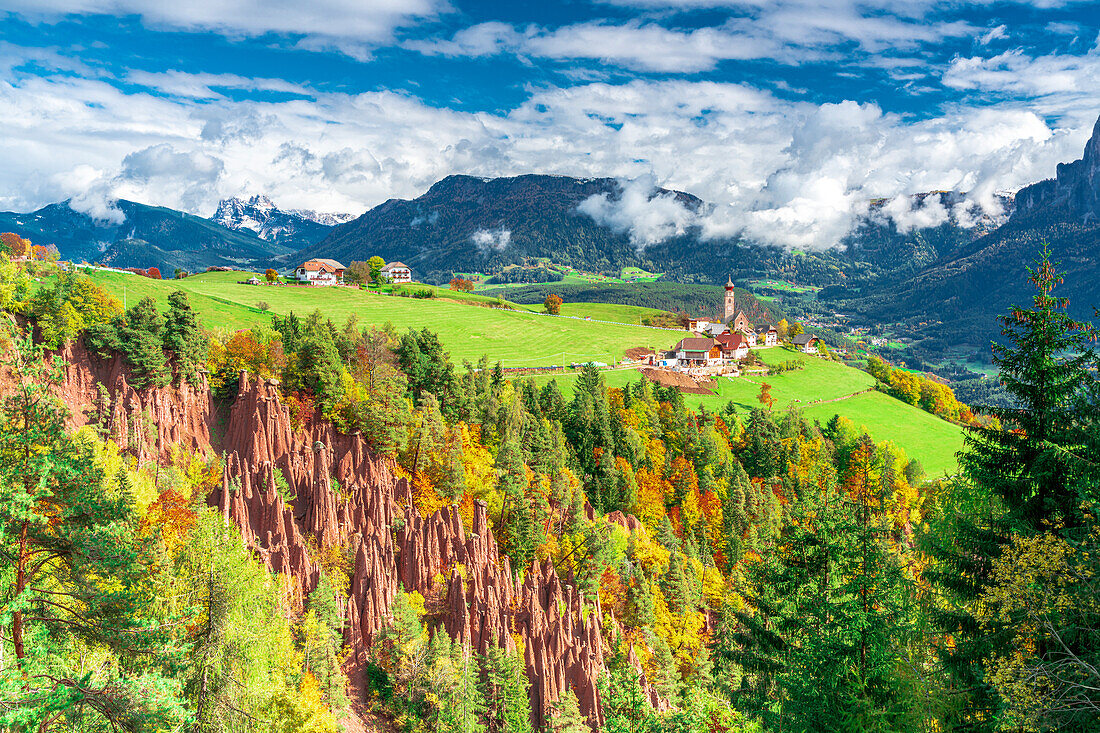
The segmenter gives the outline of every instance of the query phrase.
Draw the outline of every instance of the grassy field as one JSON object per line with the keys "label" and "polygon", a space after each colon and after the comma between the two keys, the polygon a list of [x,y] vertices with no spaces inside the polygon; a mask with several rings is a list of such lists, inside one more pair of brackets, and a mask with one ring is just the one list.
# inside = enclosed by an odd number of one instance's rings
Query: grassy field
{"label": "grassy field", "polygon": [[417,299],[370,294],[350,288],[280,287],[238,285],[236,281],[248,278],[246,273],[205,273],[180,280],[157,281],[128,274],[94,271],[91,278],[131,305],[146,294],[165,304],[168,293],[177,288],[188,291],[204,325],[232,330],[270,324],[270,313],[261,312],[255,304],[264,300],[272,313],[285,314],[292,311],[303,315],[318,309],[340,325],[353,313],[363,325],[393,324],[398,330],[427,327],[436,332],[456,362],[477,360],[483,354],[508,366],[539,366],[588,361],[613,362],[619,360],[627,348],[638,346],[666,348],[683,336],[679,332],[661,331],[628,324],[649,313],[649,309],[598,304],[573,304],[564,314],[603,320],[622,307],[621,324],[548,317],[525,310],[507,310],[475,306],[473,302],[495,300],[447,291],[448,297]]}
{"label": "grassy field", "polygon": [[817,286],[802,286],[791,283],[787,281],[777,280],[756,280],[748,282],[747,286],[750,290],[763,289],[767,289],[801,294],[810,293],[815,293],[822,289]]}
{"label": "grassy field", "polygon": [[654,273],[646,271],[636,267],[628,267],[621,269],[620,278],[625,281],[655,281],[662,277],[664,273]]}
{"label": "grassy field", "polygon": [[[664,273],[651,273],[636,267],[623,268],[619,277],[607,276],[577,270],[569,266],[542,262],[541,266],[554,270],[562,274],[562,279],[556,282],[563,285],[602,283],[607,284],[613,283],[654,282],[662,277]],[[475,272],[455,273],[456,277],[463,277],[474,281],[477,290],[488,289],[503,289],[521,287],[533,283],[494,283],[488,282],[492,276],[485,273]]]}
{"label": "grassy field", "polygon": [[[94,271],[89,276],[129,305],[148,294],[165,306],[168,293],[177,288],[187,290],[205,326],[231,330],[270,324],[270,314],[294,312],[305,315],[317,308],[340,325],[352,313],[365,325],[392,324],[399,329],[428,327],[436,332],[456,363],[477,361],[483,354],[508,366],[537,366],[586,361],[614,362],[621,358],[625,349],[636,346],[667,348],[684,334],[628,325],[658,311],[646,308],[596,303],[566,303],[562,315],[589,317],[592,321],[543,316],[529,310],[504,310],[476,305],[496,299],[439,289],[435,299],[416,299],[371,294],[348,288],[275,287],[238,285],[236,281],[247,279],[247,273],[207,273],[176,281],[157,281],[129,274]],[[844,415],[863,427],[876,440],[892,440],[923,464],[930,476],[956,472],[954,454],[962,445],[962,431],[956,426],[878,392],[865,392],[874,382],[866,372],[779,348],[760,350],[761,359],[770,364],[795,359],[805,362],[803,369],[767,377],[777,410],[797,407],[808,417],[825,421],[834,414]],[[716,410],[731,400],[742,414],[757,406],[761,377],[749,376],[736,379],[714,379],[715,395],[684,395],[688,404]],[[622,386],[641,377],[635,369],[604,372],[609,386]],[[570,391],[575,374],[558,375],[562,390]],[[271,312],[262,312],[255,305],[266,300]],[[538,376],[528,378],[544,384],[550,377]],[[819,400],[839,401],[810,405]]]}
{"label": "grassy field", "polygon": [[[835,414],[843,415],[865,429],[875,441],[890,440],[903,448],[908,456],[921,462],[930,477],[956,473],[957,465],[954,455],[962,446],[962,429],[955,425],[879,392],[863,392],[874,385],[873,377],[857,369],[778,348],[759,351],[766,364],[798,358],[806,363],[803,369],[766,377],[720,378],[712,381],[715,395],[684,394],[686,403],[694,408],[703,405],[710,410],[718,410],[731,400],[741,415],[760,405],[758,398],[761,381],[772,384],[771,394],[776,400],[772,410],[800,409],[806,417],[824,423]],[[609,387],[621,387],[642,378],[636,370],[624,369],[604,372],[605,381]],[[564,392],[571,393],[576,374],[524,377],[542,385],[554,377]],[[834,402],[810,403],[820,400],[838,400]]]}

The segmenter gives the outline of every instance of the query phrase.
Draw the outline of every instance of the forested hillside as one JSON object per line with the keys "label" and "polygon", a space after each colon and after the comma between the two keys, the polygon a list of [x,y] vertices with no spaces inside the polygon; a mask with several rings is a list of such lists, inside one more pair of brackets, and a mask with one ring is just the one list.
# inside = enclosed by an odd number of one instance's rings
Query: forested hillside
{"label": "forested hillside", "polygon": [[126,308],[82,274],[61,271],[36,290],[20,265],[0,262],[0,308],[10,315],[0,389],[0,724],[12,730],[285,731],[778,731],[1096,730],[1099,609],[1096,603],[1100,398],[1092,329],[1067,317],[1056,271],[1044,253],[1033,274],[1034,305],[1005,315],[998,362],[1018,409],[992,409],[996,420],[970,430],[959,477],[927,481],[918,461],[887,441],[876,443],[846,418],[809,422],[797,411],[688,409],[681,392],[642,380],[612,389],[591,366],[580,373],[568,399],[555,383],[513,382],[488,361],[456,368],[431,329],[361,328],[354,318],[336,324],[323,313],[276,315],[269,324],[229,333],[198,321],[185,292],[174,293],[163,311],[148,297]]}

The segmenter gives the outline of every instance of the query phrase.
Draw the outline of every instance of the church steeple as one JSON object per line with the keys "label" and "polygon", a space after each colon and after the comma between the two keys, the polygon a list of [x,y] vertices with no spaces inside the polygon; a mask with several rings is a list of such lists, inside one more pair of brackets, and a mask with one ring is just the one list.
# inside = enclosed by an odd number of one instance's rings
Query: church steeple
{"label": "church steeple", "polygon": [[736,314],[736,309],[734,287],[732,280],[728,276],[725,288],[725,293],[723,317],[723,322],[728,323]]}

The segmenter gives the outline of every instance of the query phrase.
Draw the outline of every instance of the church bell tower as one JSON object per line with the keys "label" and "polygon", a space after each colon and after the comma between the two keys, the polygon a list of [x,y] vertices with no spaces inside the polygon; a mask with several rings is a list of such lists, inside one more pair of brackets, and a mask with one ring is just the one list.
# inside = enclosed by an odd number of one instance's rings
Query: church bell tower
{"label": "church bell tower", "polygon": [[727,323],[736,316],[734,285],[728,276],[725,288],[724,310],[723,315],[723,322]]}

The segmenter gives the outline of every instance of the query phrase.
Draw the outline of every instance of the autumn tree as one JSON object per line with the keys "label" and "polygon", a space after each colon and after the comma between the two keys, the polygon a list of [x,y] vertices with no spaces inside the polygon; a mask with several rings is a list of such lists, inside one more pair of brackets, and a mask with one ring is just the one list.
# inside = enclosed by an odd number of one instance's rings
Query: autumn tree
{"label": "autumn tree", "polygon": [[344,280],[347,284],[354,285],[360,285],[371,281],[370,264],[360,261],[351,261],[345,271]]}
{"label": "autumn tree", "polygon": [[563,301],[561,297],[552,293],[547,295],[544,301],[544,306],[545,312],[554,315],[559,315]]}
{"label": "autumn tree", "polygon": [[11,232],[6,232],[0,235],[0,242],[13,258],[26,257],[30,253],[31,244],[30,240],[25,239]]}
{"label": "autumn tree", "polygon": [[768,383],[764,382],[761,385],[758,395],[758,401],[765,407],[770,410],[774,404],[775,400],[771,393],[772,386]]}
{"label": "autumn tree", "polygon": [[368,260],[369,273],[370,281],[376,285],[380,285],[382,281],[381,269],[386,265],[385,260],[379,256],[375,255]]}
{"label": "autumn tree", "polygon": [[269,283],[273,283],[277,281],[279,276],[277,271],[271,268],[268,268],[265,273],[265,278]]}
{"label": "autumn tree", "polygon": [[[63,427],[67,411],[57,395],[61,377],[59,368],[47,364],[28,336],[16,335],[14,348],[2,362],[15,383],[0,407],[0,615],[5,630],[0,639],[0,651],[12,651],[0,673],[0,725],[9,730],[49,730],[66,718],[112,729],[176,728],[187,718],[177,686],[162,676],[157,666],[170,656],[169,639],[149,624],[154,597],[147,582],[152,560],[139,541],[128,482],[106,472],[90,435],[66,436]],[[85,670],[84,657],[62,647],[71,639],[100,656],[112,649],[113,663],[96,676]]]}

